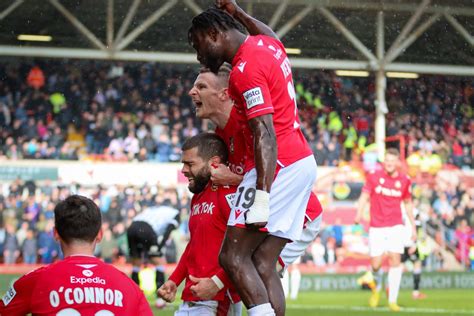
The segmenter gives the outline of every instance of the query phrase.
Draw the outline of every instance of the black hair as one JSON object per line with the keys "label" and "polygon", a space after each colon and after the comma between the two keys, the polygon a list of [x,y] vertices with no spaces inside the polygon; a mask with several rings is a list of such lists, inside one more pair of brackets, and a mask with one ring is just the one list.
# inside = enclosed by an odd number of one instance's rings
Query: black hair
{"label": "black hair", "polygon": [[98,207],[91,199],[78,195],[72,195],[57,204],[54,210],[56,230],[63,241],[68,244],[72,242],[72,241],[93,242],[97,236],[101,227],[102,222],[100,209]]}
{"label": "black hair", "polygon": [[191,26],[188,31],[188,40],[191,44],[193,34],[199,31],[207,31],[213,29],[222,31],[226,31],[234,29],[243,32],[242,26],[231,16],[224,11],[216,8],[210,8],[196,16],[192,19]]}
{"label": "black hair", "polygon": [[227,147],[224,141],[217,135],[213,133],[205,133],[201,133],[190,138],[186,139],[182,146],[183,151],[198,147],[198,155],[205,161],[206,161],[215,156],[219,156],[222,163],[226,163],[228,158],[228,152]]}

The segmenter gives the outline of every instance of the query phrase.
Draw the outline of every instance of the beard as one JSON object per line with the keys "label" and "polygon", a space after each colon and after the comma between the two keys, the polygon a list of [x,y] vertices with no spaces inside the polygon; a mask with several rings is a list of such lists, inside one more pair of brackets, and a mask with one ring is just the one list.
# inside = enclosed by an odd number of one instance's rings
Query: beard
{"label": "beard", "polygon": [[209,169],[206,165],[206,167],[200,170],[194,177],[193,184],[189,183],[188,188],[193,194],[196,194],[202,192],[210,180],[211,175]]}

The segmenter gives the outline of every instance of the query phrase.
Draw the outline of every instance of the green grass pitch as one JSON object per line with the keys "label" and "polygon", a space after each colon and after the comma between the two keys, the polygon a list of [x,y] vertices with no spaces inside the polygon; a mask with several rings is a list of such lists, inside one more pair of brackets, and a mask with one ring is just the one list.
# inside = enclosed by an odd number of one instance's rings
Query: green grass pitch
{"label": "green grass pitch", "polygon": [[[291,316],[344,316],[348,315],[353,316],[398,315],[434,316],[463,315],[474,315],[474,290],[470,289],[446,289],[444,290],[427,290],[423,292],[429,296],[423,300],[413,300],[411,297],[411,291],[401,291],[399,298],[399,303],[402,307],[402,311],[397,313],[390,312],[386,306],[387,302],[385,295],[382,295],[380,307],[376,309],[372,309],[367,306],[367,302],[370,294],[369,291],[355,291],[321,292],[301,293],[296,301],[287,300],[287,311],[286,315]],[[0,291],[2,296],[10,284],[12,279],[19,276],[5,275],[0,274]],[[162,310],[158,310],[153,307],[154,314],[162,316],[172,316],[177,307],[178,302]],[[150,303],[154,301],[150,296]]]}

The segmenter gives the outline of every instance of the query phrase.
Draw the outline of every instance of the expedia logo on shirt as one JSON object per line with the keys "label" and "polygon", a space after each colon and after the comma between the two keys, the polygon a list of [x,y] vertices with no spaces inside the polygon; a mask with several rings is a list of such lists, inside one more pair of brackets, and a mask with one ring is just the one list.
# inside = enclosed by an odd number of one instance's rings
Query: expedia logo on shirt
{"label": "expedia logo on shirt", "polygon": [[77,277],[71,276],[70,279],[70,283],[73,284],[82,284],[80,285],[87,284],[101,284],[105,285],[106,283],[107,282],[103,279],[99,277],[89,278],[88,276],[87,278],[81,277]]}
{"label": "expedia logo on shirt", "polygon": [[262,92],[260,87],[259,87],[244,91],[243,95],[246,101],[247,106],[247,110],[257,105],[264,104],[264,100]]}

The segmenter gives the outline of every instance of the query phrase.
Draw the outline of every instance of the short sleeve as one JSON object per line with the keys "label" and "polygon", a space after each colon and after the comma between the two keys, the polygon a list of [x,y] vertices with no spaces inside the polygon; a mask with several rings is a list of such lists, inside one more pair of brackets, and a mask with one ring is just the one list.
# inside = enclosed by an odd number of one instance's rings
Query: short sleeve
{"label": "short sleeve", "polygon": [[263,53],[258,53],[258,56],[254,56],[252,60],[243,60],[235,66],[235,70],[233,72],[233,81],[235,93],[242,102],[248,120],[260,116],[274,113],[274,109],[267,79],[268,65],[263,61],[267,58]]}
{"label": "short sleeve", "polygon": [[31,312],[31,308],[32,294],[39,274],[36,270],[23,276],[14,283],[7,291],[0,301],[0,315],[25,315]]}
{"label": "short sleeve", "polygon": [[406,180],[406,186],[405,184],[404,190],[402,194],[402,199],[405,200],[411,200],[412,196],[412,183],[410,178],[408,176]]}

